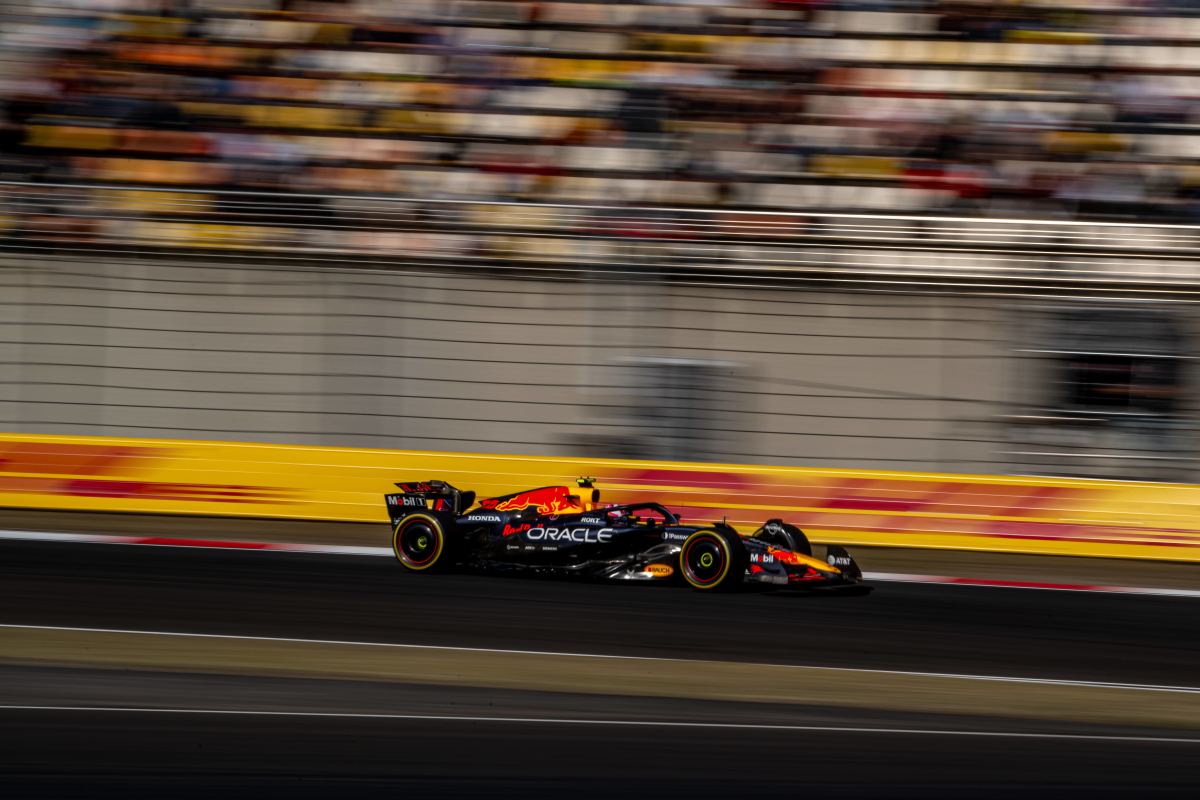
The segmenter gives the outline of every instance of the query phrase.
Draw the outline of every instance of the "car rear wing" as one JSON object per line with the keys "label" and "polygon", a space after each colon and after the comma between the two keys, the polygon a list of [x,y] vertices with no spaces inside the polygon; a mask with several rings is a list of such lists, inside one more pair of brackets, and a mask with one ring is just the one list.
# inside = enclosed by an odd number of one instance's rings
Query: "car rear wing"
{"label": "car rear wing", "polygon": [[389,516],[393,523],[417,510],[430,510],[447,512],[456,516],[460,515],[474,504],[476,495],[474,491],[461,491],[443,481],[430,480],[430,481],[395,483],[401,492],[384,495],[386,502]]}

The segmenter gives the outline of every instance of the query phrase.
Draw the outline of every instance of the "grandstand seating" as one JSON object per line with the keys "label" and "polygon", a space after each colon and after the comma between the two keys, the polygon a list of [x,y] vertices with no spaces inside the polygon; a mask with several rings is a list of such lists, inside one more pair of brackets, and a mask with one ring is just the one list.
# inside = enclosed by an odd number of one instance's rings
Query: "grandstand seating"
{"label": "grandstand seating", "polygon": [[295,192],[391,194],[484,200],[662,203],[786,210],[821,209],[1193,221],[1200,189],[1197,100],[1200,96],[1200,12],[1186,4],[1059,0],[1013,4],[954,2],[863,3],[708,0],[640,4],[490,0],[349,0],[335,3],[252,0],[123,3],[37,0],[8,10],[0,44],[8,69],[0,84],[5,104],[3,167],[7,179],[162,185],[210,190],[248,185]]}

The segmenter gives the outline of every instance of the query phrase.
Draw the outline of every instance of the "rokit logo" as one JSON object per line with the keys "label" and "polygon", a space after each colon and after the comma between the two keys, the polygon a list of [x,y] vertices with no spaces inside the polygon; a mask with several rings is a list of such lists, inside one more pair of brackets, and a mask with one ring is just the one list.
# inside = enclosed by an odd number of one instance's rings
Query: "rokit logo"
{"label": "rokit logo", "polygon": [[591,524],[602,525],[606,524],[604,520],[596,518],[590,517],[584,517],[579,521],[583,524]]}
{"label": "rokit logo", "polygon": [[605,543],[610,541],[614,528],[605,528],[598,530],[587,528],[548,528],[536,527],[528,530],[525,534],[526,538],[531,541],[547,540],[556,541],[570,541],[584,543]]}

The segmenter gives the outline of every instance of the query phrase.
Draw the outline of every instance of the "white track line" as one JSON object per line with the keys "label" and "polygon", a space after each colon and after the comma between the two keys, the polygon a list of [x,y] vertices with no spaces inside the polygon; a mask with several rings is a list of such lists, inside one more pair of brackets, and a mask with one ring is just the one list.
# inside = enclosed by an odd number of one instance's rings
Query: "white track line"
{"label": "white track line", "polygon": [[208,709],[187,709],[0,705],[0,710],[63,711],[251,716],[436,721],[514,723],[558,725],[577,725],[756,730],[956,736],[1046,739],[1127,742],[1200,744],[1200,738],[1165,737],[977,731],[838,726],[820,726],[625,720],[602,720],[559,718],[526,718],[471,716],[380,714],[338,712],[303,712]]}
{"label": "white track line", "polygon": [[[204,549],[222,549],[343,555],[395,557],[391,548],[379,547],[212,540],[168,537],[4,530],[0,532],[0,539],[157,546]],[[875,581],[968,586],[990,588],[1006,588],[1059,591],[1149,595],[1200,598],[1199,590],[1097,585],[1081,585],[1018,581],[1001,581],[944,576],[890,573],[864,573],[864,580]]]}
{"label": "white track line", "polygon": [[104,633],[230,640],[260,641],[441,651],[468,652],[578,658],[664,662],[698,664],[723,664],[736,663],[748,666],[899,676],[929,677],[950,679],[1069,686],[1177,693],[1200,694],[1200,687],[1190,687],[1014,677],[830,667],[787,664],[732,662],[708,660],[541,651],[370,642],[211,634],[54,626],[0,624],[0,629],[46,630],[95,633]]}
{"label": "white track line", "polygon": [[974,578],[912,574],[884,573],[864,573],[863,579],[871,581],[952,585],[990,588],[1007,588],[1030,589],[1045,591],[1088,592],[1097,593],[1132,594],[1200,598],[1200,590],[1080,584],[1069,584],[1028,581],[1009,581]]}

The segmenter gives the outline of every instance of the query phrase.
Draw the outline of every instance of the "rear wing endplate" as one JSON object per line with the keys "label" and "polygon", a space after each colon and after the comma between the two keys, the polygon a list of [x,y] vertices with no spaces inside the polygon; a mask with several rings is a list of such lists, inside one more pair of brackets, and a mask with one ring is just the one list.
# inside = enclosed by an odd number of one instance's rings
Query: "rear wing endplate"
{"label": "rear wing endplate", "polygon": [[386,494],[385,499],[390,519],[394,522],[403,517],[418,510],[429,510],[447,512],[458,516],[475,503],[475,492],[459,490],[444,481],[397,482],[396,485],[402,492]]}

